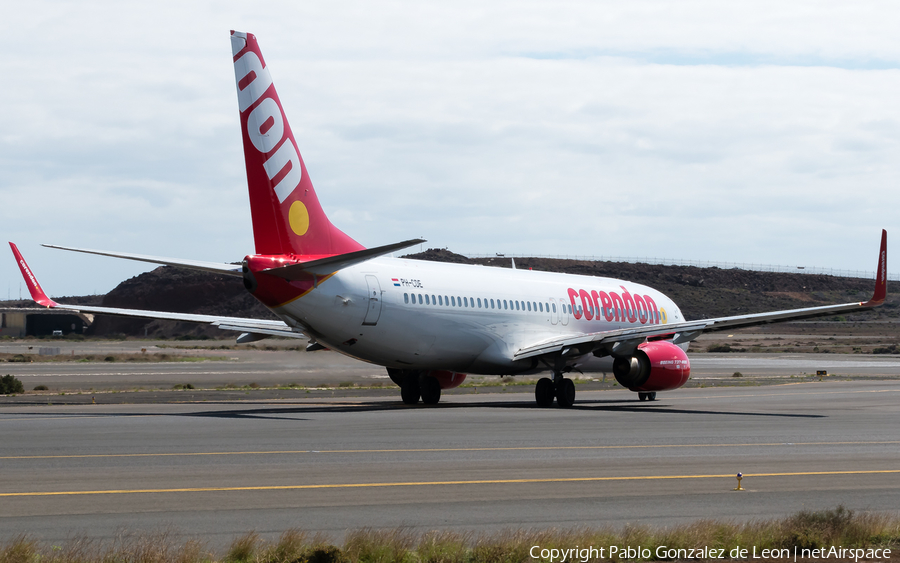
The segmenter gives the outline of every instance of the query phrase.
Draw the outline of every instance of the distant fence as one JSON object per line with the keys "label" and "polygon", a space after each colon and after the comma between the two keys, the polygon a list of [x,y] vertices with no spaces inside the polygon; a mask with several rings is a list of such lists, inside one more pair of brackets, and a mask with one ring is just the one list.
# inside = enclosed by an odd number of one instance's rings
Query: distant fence
{"label": "distant fence", "polygon": [[[631,263],[640,263],[660,265],[689,266],[703,268],[738,269],[752,271],[805,274],[826,275],[841,277],[869,279],[875,279],[875,271],[846,270],[816,267],[798,266],[794,267],[779,265],[747,263],[725,262],[643,257],[560,255],[507,254],[462,254],[470,258],[534,258],[616,262]],[[888,273],[887,278],[891,281],[900,281],[900,274],[894,273]]]}

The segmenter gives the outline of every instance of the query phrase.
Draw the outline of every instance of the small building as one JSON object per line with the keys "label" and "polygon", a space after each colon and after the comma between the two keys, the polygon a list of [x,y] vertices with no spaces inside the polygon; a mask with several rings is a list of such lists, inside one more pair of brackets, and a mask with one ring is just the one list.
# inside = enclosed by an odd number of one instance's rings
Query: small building
{"label": "small building", "polygon": [[58,310],[43,308],[1,308],[0,313],[0,336],[19,337],[53,335],[54,331],[61,331],[63,335],[74,333],[82,334],[93,321],[93,316],[65,310]]}

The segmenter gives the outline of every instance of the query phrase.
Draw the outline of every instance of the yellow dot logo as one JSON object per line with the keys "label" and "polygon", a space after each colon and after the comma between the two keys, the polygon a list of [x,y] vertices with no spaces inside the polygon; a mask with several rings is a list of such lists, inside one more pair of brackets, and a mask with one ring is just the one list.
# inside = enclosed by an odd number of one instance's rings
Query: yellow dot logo
{"label": "yellow dot logo", "polygon": [[662,324],[667,324],[668,319],[667,318],[667,314],[664,308],[659,308],[660,314],[660,319]]}
{"label": "yellow dot logo", "polygon": [[291,228],[296,235],[302,236],[307,233],[309,226],[309,216],[307,208],[300,200],[293,202],[289,210],[289,223]]}

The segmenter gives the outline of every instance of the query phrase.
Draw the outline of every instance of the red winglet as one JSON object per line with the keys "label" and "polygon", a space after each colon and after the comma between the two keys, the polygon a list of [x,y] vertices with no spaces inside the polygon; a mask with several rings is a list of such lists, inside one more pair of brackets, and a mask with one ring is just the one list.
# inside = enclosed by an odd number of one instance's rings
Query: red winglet
{"label": "red winglet", "polygon": [[872,298],[867,302],[862,305],[873,306],[879,305],[884,302],[887,292],[887,232],[883,229],[876,275],[876,279],[874,292]]}
{"label": "red winglet", "polygon": [[10,242],[10,246],[15,257],[18,265],[27,285],[33,300],[40,305],[50,308],[58,306],[55,302],[46,295],[16,246],[14,243]]}

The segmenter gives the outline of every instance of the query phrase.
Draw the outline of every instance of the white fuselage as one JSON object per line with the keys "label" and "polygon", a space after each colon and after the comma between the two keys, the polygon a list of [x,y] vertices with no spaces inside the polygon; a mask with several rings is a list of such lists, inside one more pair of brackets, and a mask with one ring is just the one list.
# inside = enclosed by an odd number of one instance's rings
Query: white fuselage
{"label": "white fuselage", "polygon": [[[548,369],[532,360],[513,360],[516,350],[564,335],[584,334],[651,324],[683,321],[680,310],[671,299],[648,286],[610,278],[389,258],[379,258],[339,271],[302,297],[273,310],[290,325],[300,325],[325,346],[360,359],[388,367],[403,369],[436,369],[478,374],[512,374]],[[615,301],[612,307],[603,307],[603,300],[592,301],[590,295],[642,296],[656,307],[641,308]]]}

